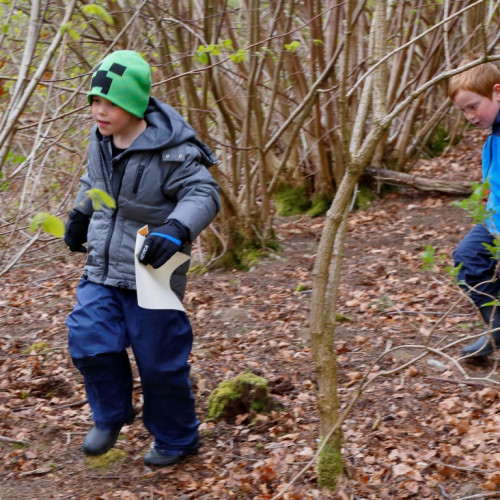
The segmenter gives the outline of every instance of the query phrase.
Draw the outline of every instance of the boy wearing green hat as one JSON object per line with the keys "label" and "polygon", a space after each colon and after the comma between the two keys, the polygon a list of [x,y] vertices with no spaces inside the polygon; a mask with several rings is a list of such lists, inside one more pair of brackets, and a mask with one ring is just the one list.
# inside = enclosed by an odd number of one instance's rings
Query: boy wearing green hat
{"label": "boy wearing green hat", "polygon": [[[216,162],[209,148],[197,138],[193,129],[174,109],[150,96],[151,74],[149,65],[136,51],[120,50],[105,57],[93,73],[88,98],[96,124],[91,133],[87,170],[81,179],[81,186],[66,227],[65,241],[72,251],[88,252],[83,274],[77,289],[77,304],[67,319],[70,352],[73,362],[83,376],[94,425],[84,439],[83,450],[87,455],[100,455],[113,447],[123,425],[133,422],[135,413],[132,403],[132,373],[127,348],[131,347],[140,374],[143,394],[143,422],[154,438],[154,447],[143,457],[146,465],[169,466],[196,451],[199,445],[198,426],[190,383],[188,358],[192,347],[192,329],[184,311],[164,309],[148,309],[138,306],[135,276],[135,243],[137,231],[146,224],[151,229],[139,253],[138,260],[157,269],[178,252],[190,254],[191,243],[212,220],[220,208],[218,187],[207,169]],[[93,187],[113,195],[117,207],[94,210],[85,192]],[[187,262],[173,272],[170,285],[181,301],[186,285]]]}

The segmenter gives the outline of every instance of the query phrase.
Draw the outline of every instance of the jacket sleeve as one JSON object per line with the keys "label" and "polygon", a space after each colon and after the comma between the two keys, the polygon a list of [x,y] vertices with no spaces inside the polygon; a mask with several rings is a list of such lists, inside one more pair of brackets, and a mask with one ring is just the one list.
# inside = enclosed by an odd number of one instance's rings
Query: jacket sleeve
{"label": "jacket sleeve", "polygon": [[90,179],[87,172],[81,177],[80,181],[81,185],[76,197],[74,208],[75,209],[89,216],[91,216],[93,212],[92,200],[87,196],[86,191],[91,188],[91,184]]}
{"label": "jacket sleeve", "polygon": [[190,241],[194,241],[201,231],[207,227],[217,214],[220,209],[219,187],[206,167],[199,162],[198,155],[193,155],[188,152],[184,161],[173,168],[163,187],[164,194],[169,198],[176,201],[176,206],[167,219],[175,219],[189,229],[190,235]]}

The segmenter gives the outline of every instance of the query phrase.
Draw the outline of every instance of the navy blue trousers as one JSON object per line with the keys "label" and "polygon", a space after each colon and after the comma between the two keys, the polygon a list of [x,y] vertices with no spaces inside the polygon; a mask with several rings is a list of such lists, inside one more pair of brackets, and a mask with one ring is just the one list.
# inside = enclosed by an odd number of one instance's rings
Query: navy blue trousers
{"label": "navy blue trousers", "polygon": [[[465,284],[460,285],[469,296],[478,308],[498,298],[500,290],[500,281],[496,272],[495,273],[498,262],[483,244],[493,245],[494,241],[494,237],[483,224],[475,225],[458,245],[453,254],[454,263],[456,268],[461,262],[462,266],[458,273],[458,280],[464,282]],[[470,287],[476,287],[470,291]]]}
{"label": "navy blue trousers", "polygon": [[155,438],[155,448],[167,454],[194,448],[198,442],[198,425],[189,376],[190,369],[188,359],[192,347],[193,333],[185,312],[174,310],[152,310],[139,307],[135,291],[104,286],[82,279],[77,289],[77,304],[65,323],[69,329],[69,349],[74,364],[83,375],[88,400],[95,424],[102,429],[124,423],[128,418],[132,409],[132,373],[126,349],[131,346],[140,375],[143,392],[143,420],[145,426]]}

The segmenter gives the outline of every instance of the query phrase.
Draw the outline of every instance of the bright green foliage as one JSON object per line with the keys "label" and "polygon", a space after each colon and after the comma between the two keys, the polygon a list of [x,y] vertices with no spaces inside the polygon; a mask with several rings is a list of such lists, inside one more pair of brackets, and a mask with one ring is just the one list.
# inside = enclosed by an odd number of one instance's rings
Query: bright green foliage
{"label": "bright green foliage", "polygon": [[26,159],[26,157],[22,155],[15,155],[11,152],[9,152],[5,158],[14,164],[19,164],[23,163]]}
{"label": "bright green foliage", "polygon": [[245,61],[246,60],[247,52],[247,51],[243,49],[240,49],[230,56],[230,58],[234,63],[238,64]]}
{"label": "bright green foliage", "polygon": [[70,21],[70,23],[67,23],[61,27],[61,29],[63,33],[67,32],[71,37],[73,40],[78,41],[80,40],[80,34],[73,29],[73,25]]}
{"label": "bright green foliage", "polygon": [[36,215],[32,220],[30,226],[30,231],[36,231],[41,228],[44,231],[57,237],[64,237],[65,228],[63,223],[58,217],[46,212],[41,212]]}
{"label": "bright green foliage", "polygon": [[491,245],[487,243],[483,243],[483,246],[488,250],[492,257],[494,259],[498,260],[500,257],[500,239],[495,237],[493,241],[493,244]]}
{"label": "bright green foliage", "polygon": [[[448,259],[448,255],[444,254],[437,255],[437,249],[431,245],[427,245],[421,257],[423,263],[421,269],[423,271],[440,272],[440,267],[443,262]],[[461,263],[457,266],[446,266],[444,269],[445,274],[456,282],[458,279],[458,274],[463,264]]]}
{"label": "bright green foliage", "polygon": [[[40,212],[31,220],[30,228],[32,231],[36,231],[41,228],[44,231],[57,237],[63,237],[65,232],[65,228],[64,224],[60,218],[47,212]],[[92,200],[94,210],[100,210],[104,206],[113,209],[116,207],[115,201],[109,194],[102,190],[97,188],[94,188],[86,191],[87,196]]]}
{"label": "bright green foliage", "polygon": [[295,40],[288,44],[285,44],[284,46],[286,50],[292,52],[292,53],[296,52],[297,48],[299,47],[301,43],[299,41]]}
{"label": "bright green foliage", "polygon": [[225,39],[218,44],[200,45],[195,54],[195,59],[202,64],[208,64],[210,60],[210,56],[218,56],[224,53],[229,53],[229,59],[237,64],[246,60],[247,50],[241,49],[234,51],[233,42],[229,39]]}
{"label": "bright green foliage", "polygon": [[96,188],[92,188],[84,192],[92,201],[93,206],[94,210],[101,210],[102,207],[105,206],[112,209],[116,208],[116,204],[114,198],[106,192],[100,189]]}
{"label": "bright green foliage", "polygon": [[469,198],[467,198],[459,202],[452,202],[452,205],[461,208],[466,211],[473,220],[475,224],[483,223],[495,213],[492,210],[486,209],[485,201],[488,195],[490,187],[488,181],[482,184],[478,183],[473,183],[473,191]]}
{"label": "bright green foliage", "polygon": [[435,266],[443,261],[447,257],[443,254],[438,257],[436,254],[436,248],[431,245],[427,245],[424,252],[421,257],[422,261],[423,261],[422,270],[432,270]]}
{"label": "bright green foliage", "polygon": [[[486,201],[489,191],[489,182],[481,184],[476,182],[473,186],[473,192],[469,197],[459,202],[452,202],[452,205],[460,208],[466,211],[473,220],[475,224],[483,224],[494,212],[486,208]],[[424,252],[421,257],[423,262],[422,270],[435,272],[439,271],[439,266],[447,257],[445,254],[437,255],[436,248],[431,245],[427,245]],[[498,259],[500,255],[500,238],[494,238],[493,245],[482,243],[494,259]],[[455,267],[447,266],[444,270],[446,274],[456,281],[458,278],[458,274],[462,264]]]}
{"label": "bright green foliage", "polygon": [[114,21],[111,15],[101,6],[97,4],[87,4],[89,5],[84,5],[81,9],[84,14],[88,16],[93,16],[104,21],[109,25],[114,25]]}

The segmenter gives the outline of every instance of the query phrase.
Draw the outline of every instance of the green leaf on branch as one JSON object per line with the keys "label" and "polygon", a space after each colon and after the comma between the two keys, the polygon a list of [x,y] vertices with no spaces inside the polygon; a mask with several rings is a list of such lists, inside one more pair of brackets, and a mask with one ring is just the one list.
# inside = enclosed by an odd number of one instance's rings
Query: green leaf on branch
{"label": "green leaf on branch", "polygon": [[97,17],[105,22],[109,25],[114,25],[114,21],[112,17],[105,8],[99,5],[95,4],[89,4],[82,7],[82,11],[85,15]]}
{"label": "green leaf on branch", "polygon": [[490,254],[493,259],[498,260],[500,256],[500,239],[496,238],[493,239],[493,244],[484,243],[484,241],[482,244],[487,250]]}
{"label": "green leaf on branch", "polygon": [[431,245],[427,245],[424,252],[421,256],[422,262],[423,260],[422,270],[426,271],[427,270],[432,270],[438,265],[443,262],[444,259],[446,259],[446,255],[442,254],[441,256],[436,255],[436,248]]}
{"label": "green leaf on branch", "polygon": [[294,53],[301,44],[300,42],[295,40],[288,44],[285,44],[284,46],[286,50],[291,52]]}
{"label": "green leaf on branch", "polygon": [[246,61],[247,51],[242,49],[240,49],[230,56],[230,58],[234,63],[238,64],[242,62]]}
{"label": "green leaf on branch", "polygon": [[71,37],[73,40],[78,41],[80,40],[80,36],[79,33],[74,30],[71,22],[65,24],[60,28],[62,33],[68,33]]}
{"label": "green leaf on branch", "polygon": [[30,224],[30,231],[36,231],[41,228],[45,232],[57,237],[63,237],[65,232],[64,224],[59,217],[52,215],[47,212],[41,212],[36,215],[32,220]]}
{"label": "green leaf on branch", "polygon": [[495,213],[491,210],[486,208],[485,200],[487,199],[489,192],[490,186],[488,182],[483,184],[477,183],[473,183],[473,192],[469,197],[459,202],[452,202],[452,205],[460,208],[467,212],[469,216],[473,219],[474,223],[478,224],[483,223]]}
{"label": "green leaf on branch", "polygon": [[209,60],[209,57],[207,53],[202,52],[196,54],[196,58],[200,63],[204,64],[208,64]]}
{"label": "green leaf on branch", "polygon": [[105,206],[112,209],[116,208],[116,203],[112,196],[106,192],[100,189],[96,188],[92,188],[84,192],[92,201],[93,206],[94,210],[101,210],[102,207]]}

